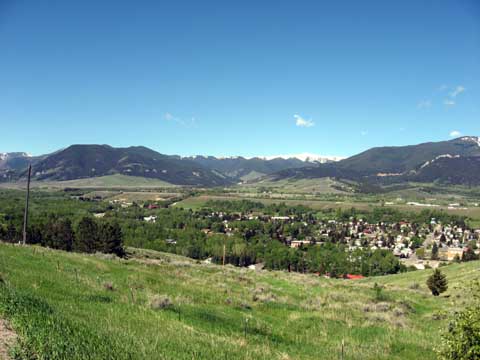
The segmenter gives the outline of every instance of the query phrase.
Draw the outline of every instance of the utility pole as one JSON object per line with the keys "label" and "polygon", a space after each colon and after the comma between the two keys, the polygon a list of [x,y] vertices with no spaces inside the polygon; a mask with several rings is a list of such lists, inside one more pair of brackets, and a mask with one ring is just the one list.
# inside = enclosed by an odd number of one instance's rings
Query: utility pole
{"label": "utility pole", "polygon": [[23,227],[23,245],[26,245],[27,235],[28,216],[29,202],[30,188],[31,170],[32,168],[30,163],[28,170],[27,190],[25,206],[24,218]]}
{"label": "utility pole", "polygon": [[226,241],[224,238],[223,251],[223,266],[225,266],[226,249]]}

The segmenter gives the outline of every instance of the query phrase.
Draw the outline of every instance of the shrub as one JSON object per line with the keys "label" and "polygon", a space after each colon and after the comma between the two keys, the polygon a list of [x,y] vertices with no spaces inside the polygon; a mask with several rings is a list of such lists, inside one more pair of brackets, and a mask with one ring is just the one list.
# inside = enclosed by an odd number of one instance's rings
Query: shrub
{"label": "shrub", "polygon": [[414,282],[410,285],[410,289],[414,290],[418,290],[420,288],[420,284],[416,282]]}
{"label": "shrub", "polygon": [[173,303],[171,299],[168,296],[164,295],[156,295],[151,299],[150,303],[150,307],[154,310],[158,310],[167,309],[173,307]]}
{"label": "shrub", "polygon": [[113,291],[115,290],[114,286],[112,282],[105,282],[103,285],[104,289],[108,291]]}
{"label": "shrub", "polygon": [[379,302],[382,301],[386,301],[387,299],[386,295],[383,292],[383,287],[379,285],[375,282],[373,288],[374,293],[374,297],[375,301]]}
{"label": "shrub", "polygon": [[448,330],[442,337],[442,346],[439,353],[441,359],[450,360],[469,360],[480,359],[480,286],[477,282],[476,289],[475,303],[456,314],[449,325]]}

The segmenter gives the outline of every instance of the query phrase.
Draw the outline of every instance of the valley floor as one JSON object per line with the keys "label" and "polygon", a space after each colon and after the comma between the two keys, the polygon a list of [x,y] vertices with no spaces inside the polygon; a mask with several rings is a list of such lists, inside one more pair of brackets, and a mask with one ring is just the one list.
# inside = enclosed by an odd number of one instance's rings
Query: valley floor
{"label": "valley floor", "polygon": [[[432,297],[425,285],[429,270],[353,281],[321,278],[316,276],[281,272],[256,272],[252,270],[203,264],[178,256],[136,249],[129,260],[122,260],[103,255],[73,254],[36,247],[22,247],[0,243],[0,317],[8,320],[20,338],[14,350],[16,358],[84,359],[340,359],[344,343],[344,359],[434,359],[441,333],[447,326],[449,314],[470,301],[468,291],[471,281],[480,277],[480,262],[448,265],[442,268],[449,281],[449,290],[440,297]],[[375,282],[384,287],[380,294],[372,290]]]}

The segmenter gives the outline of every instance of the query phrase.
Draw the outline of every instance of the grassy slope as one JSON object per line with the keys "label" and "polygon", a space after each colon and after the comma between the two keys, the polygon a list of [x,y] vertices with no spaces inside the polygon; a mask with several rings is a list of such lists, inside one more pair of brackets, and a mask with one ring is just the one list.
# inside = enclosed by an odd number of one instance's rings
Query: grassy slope
{"label": "grassy slope", "polygon": [[[465,301],[464,286],[480,275],[480,262],[447,266],[444,270],[450,281],[449,297],[432,298],[424,285],[428,272],[418,272],[358,281],[331,280],[308,275],[268,272],[257,273],[245,269],[199,264],[185,258],[142,250],[143,259],[120,260],[54,251],[48,249],[0,244],[0,271],[7,285],[0,285],[0,313],[11,320],[14,327],[24,340],[23,347],[39,354],[55,351],[62,353],[70,351],[69,358],[225,359],[339,359],[340,345],[344,338],[346,359],[434,359],[433,347],[439,342],[439,331],[446,326],[446,320],[435,320],[434,315],[453,308],[453,303]],[[169,310],[151,310],[149,303],[156,294],[169,296],[175,307]],[[386,301],[375,302],[372,285],[375,281],[385,285]],[[106,290],[103,285],[111,281],[115,291]],[[249,319],[246,338],[244,331],[245,319]],[[415,282],[420,285],[420,289],[410,289]],[[43,358],[55,358],[51,353]]]}
{"label": "grassy slope", "polygon": [[[119,174],[112,175],[102,176],[82,179],[62,181],[38,181],[32,182],[32,187],[37,188],[65,188],[69,187],[82,188],[100,188],[104,187],[109,188],[126,188],[130,187],[141,188],[147,188],[172,187],[176,186],[164,181],[157,179],[123,175]],[[25,188],[25,184],[21,183],[4,183],[1,187],[8,188]]]}
{"label": "grassy slope", "polygon": [[266,188],[281,193],[308,194],[314,193],[323,194],[330,194],[345,193],[345,191],[339,191],[332,186],[337,185],[344,185],[330,178],[306,179],[284,179],[276,181],[272,181],[268,179],[262,179],[256,182],[244,184],[235,188],[240,190],[247,191],[254,191],[260,188]]}

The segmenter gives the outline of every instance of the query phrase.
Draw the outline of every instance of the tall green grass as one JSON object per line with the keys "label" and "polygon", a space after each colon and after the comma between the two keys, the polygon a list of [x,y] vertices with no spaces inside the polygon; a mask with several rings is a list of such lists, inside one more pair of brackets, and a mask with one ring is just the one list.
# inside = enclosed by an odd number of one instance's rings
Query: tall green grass
{"label": "tall green grass", "polygon": [[[320,278],[310,275],[276,272],[256,272],[237,268],[200,264],[186,258],[152,252],[136,251],[137,258],[129,260],[109,259],[104,256],[72,254],[41,248],[0,244],[0,272],[4,281],[0,288],[0,316],[8,319],[19,336],[19,342],[13,352],[17,359],[340,359],[343,341],[345,359],[433,359],[440,332],[447,324],[446,313],[469,300],[462,296],[469,280],[480,275],[479,262],[448,266],[443,269],[451,281],[447,296],[433,298],[424,284],[429,272],[416,272],[355,282]],[[381,299],[373,288],[375,282],[382,286]]]}

